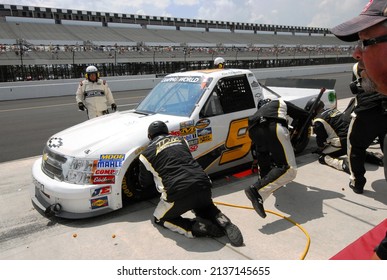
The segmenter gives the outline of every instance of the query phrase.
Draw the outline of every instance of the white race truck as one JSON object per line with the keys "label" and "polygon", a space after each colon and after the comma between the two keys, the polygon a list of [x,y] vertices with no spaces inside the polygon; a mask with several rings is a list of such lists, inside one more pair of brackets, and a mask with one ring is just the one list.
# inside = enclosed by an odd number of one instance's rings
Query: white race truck
{"label": "white race truck", "polygon": [[[268,87],[261,85],[251,71],[235,69],[210,69],[176,73],[165,76],[140,103],[136,109],[118,112],[89,120],[57,133],[48,139],[42,155],[33,165],[32,172],[34,184],[32,192],[32,201],[36,208],[50,215],[74,219],[96,216],[122,208],[125,204],[155,196],[156,190],[139,188],[138,173],[139,155],[148,145],[147,130],[150,123],[157,120],[165,121],[171,133],[184,136],[187,140],[194,156],[210,176],[217,173],[229,171],[251,163],[251,141],[248,135],[248,116],[254,114],[259,100],[263,98],[275,99],[280,96],[303,108],[312,97],[320,96],[326,107],[336,107],[336,95],[332,85],[324,93],[319,95],[320,90],[324,85],[315,88],[293,87]],[[303,149],[306,143],[302,140],[298,150]]]}

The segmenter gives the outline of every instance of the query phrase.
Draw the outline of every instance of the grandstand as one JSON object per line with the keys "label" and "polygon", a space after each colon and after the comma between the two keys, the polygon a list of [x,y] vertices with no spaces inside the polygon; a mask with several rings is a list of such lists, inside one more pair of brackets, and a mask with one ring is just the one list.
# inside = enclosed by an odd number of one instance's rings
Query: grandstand
{"label": "grandstand", "polygon": [[78,77],[83,70],[84,66],[91,63],[101,65],[106,75],[150,73],[175,71],[180,68],[188,68],[209,67],[215,56],[224,56],[229,66],[246,67],[263,67],[297,65],[305,63],[334,63],[349,62],[353,46],[338,39],[330,33],[329,29],[291,26],[284,26],[178,18],[145,16],[129,14],[110,13],[0,4],[0,81],[25,79],[31,76],[50,78],[49,69],[60,68],[61,76]]}

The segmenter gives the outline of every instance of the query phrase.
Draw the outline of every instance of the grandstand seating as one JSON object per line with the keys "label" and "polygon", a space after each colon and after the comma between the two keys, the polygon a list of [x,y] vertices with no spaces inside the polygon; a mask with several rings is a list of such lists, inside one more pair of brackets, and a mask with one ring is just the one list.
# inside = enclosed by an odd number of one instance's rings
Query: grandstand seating
{"label": "grandstand seating", "polygon": [[345,43],[332,35],[323,36],[319,35],[310,36],[300,35],[265,34],[259,33],[219,32],[213,31],[209,32],[197,31],[183,31],[154,29],[148,28],[131,28],[87,26],[56,24],[32,23],[27,24],[10,22],[0,22],[0,43],[4,40],[10,41],[22,38],[37,45],[50,43],[54,44],[67,45],[83,44],[84,40],[93,42],[97,45],[135,45],[139,42],[152,46],[158,45],[162,46],[187,44],[193,46],[215,46],[221,44],[225,46],[242,46],[255,45],[259,46],[288,45],[325,45],[329,46],[336,45],[342,45]]}
{"label": "grandstand seating", "polygon": [[[207,64],[217,56],[222,56],[229,62],[247,61],[288,59],[335,58],[350,58],[353,46],[338,39],[326,29],[318,28],[281,26],[198,20],[115,14],[98,12],[65,10],[48,8],[19,6],[0,4],[0,65],[10,66],[43,65],[69,65],[102,64],[137,63],[192,62],[201,61]],[[5,72],[12,73],[12,68],[6,68]]]}
{"label": "grandstand seating", "polygon": [[[67,24],[26,23],[4,22],[0,21],[0,43],[10,45],[10,41],[14,45],[14,49],[18,50],[21,38],[25,46],[29,47],[29,51],[23,51],[24,63],[38,64],[41,59],[43,64],[48,60],[52,60],[56,63],[72,63],[73,58],[79,63],[83,63],[87,60],[96,60],[102,63],[137,61],[151,61],[165,59],[172,61],[179,59],[191,60],[198,59],[211,60],[214,55],[223,55],[230,59],[255,59],[263,55],[253,49],[268,47],[294,47],[298,46],[309,47],[330,47],[341,46],[342,42],[332,35],[323,36],[319,35],[308,36],[302,35],[249,33],[216,31],[183,31],[141,28],[65,25]],[[13,64],[20,60],[19,54],[10,54],[0,54],[0,64],[8,63]],[[46,54],[36,50],[35,46],[45,46]],[[116,51],[101,51],[101,47],[109,46]],[[187,54],[180,47],[193,49]],[[293,51],[285,55],[302,55]],[[309,52],[303,55],[315,55],[315,52]],[[223,48],[234,50],[218,51]],[[121,48],[127,50],[123,52],[117,51]],[[65,45],[67,52],[62,50]],[[129,52],[130,47],[136,47]],[[61,46],[54,51],[57,45]],[[75,55],[71,54],[74,48]],[[281,53],[272,56],[281,56]],[[210,50],[215,47],[217,51]],[[87,45],[86,52],[84,46]]]}

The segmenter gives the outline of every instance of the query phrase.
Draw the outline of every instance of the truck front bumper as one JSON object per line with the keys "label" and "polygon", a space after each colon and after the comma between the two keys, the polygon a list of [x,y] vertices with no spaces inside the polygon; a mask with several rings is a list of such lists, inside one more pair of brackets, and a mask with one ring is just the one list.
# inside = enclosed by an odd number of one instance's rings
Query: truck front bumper
{"label": "truck front bumper", "polygon": [[[122,207],[121,199],[118,195],[119,192],[113,191],[114,185],[105,186],[103,185],[80,185],[72,184],[56,180],[49,177],[42,171],[41,166],[42,160],[40,157],[33,165],[32,169],[33,185],[31,191],[31,199],[33,204],[37,209],[42,211],[49,216],[54,216],[71,219],[78,219],[87,218],[104,214],[118,209]],[[100,188],[110,189],[110,191],[98,192]],[[97,193],[98,195],[93,195]]]}

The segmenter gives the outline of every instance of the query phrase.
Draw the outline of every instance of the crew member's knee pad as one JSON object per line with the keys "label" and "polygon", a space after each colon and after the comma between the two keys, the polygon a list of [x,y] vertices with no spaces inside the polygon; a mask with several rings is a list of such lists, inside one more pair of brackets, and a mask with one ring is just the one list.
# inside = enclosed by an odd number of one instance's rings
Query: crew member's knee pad
{"label": "crew member's knee pad", "polygon": [[296,178],[297,172],[297,168],[291,166],[287,166],[287,170],[285,171],[287,175],[289,180],[294,180]]}
{"label": "crew member's knee pad", "polygon": [[277,167],[278,177],[283,176],[281,175],[286,174],[287,179],[289,180],[293,180],[296,176],[297,172],[297,168],[295,168],[291,166],[287,165],[285,165]]}

